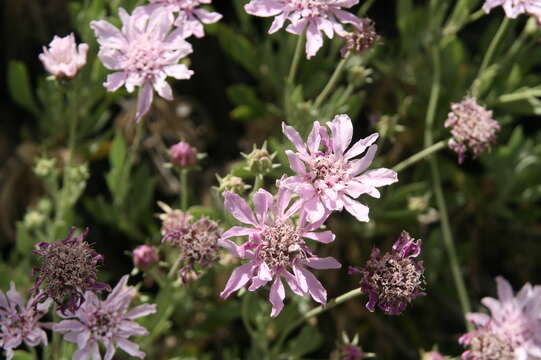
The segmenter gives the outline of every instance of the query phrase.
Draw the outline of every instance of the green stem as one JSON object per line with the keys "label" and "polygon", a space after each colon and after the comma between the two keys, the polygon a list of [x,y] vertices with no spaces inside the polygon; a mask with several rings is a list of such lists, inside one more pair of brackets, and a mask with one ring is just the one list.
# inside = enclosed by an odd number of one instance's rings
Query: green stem
{"label": "green stem", "polygon": [[175,261],[168,274],[168,278],[171,279],[174,277],[180,266],[182,259],[182,258],[180,255]]}
{"label": "green stem", "polygon": [[188,177],[189,169],[181,169],[180,174],[180,181],[181,191],[180,195],[181,199],[181,210],[185,212],[188,208]]}
{"label": "green stem", "polygon": [[298,70],[299,65],[303,47],[305,40],[306,35],[305,31],[299,36],[298,37],[297,42],[292,62],[290,66],[290,69],[288,77],[288,83],[292,85],[295,81],[296,74]]}
{"label": "green stem", "polygon": [[275,350],[279,350],[282,346],[288,335],[299,326],[309,319],[318,315],[362,294],[361,288],[356,288],[337,297],[331,300],[324,306],[319,306],[314,308],[307,312],[301,317],[294,321],[283,331],[281,336],[277,342],[275,346]]}
{"label": "green stem", "polygon": [[473,83],[472,94],[477,95],[480,80],[483,74],[486,69],[490,64],[494,55],[498,45],[506,31],[510,23],[510,19],[505,15],[500,25],[487,50],[483,59],[476,78]]}
{"label": "green stem", "polygon": [[376,0],[369,0],[365,1],[359,10],[357,14],[357,17],[363,17],[368,11],[371,7],[375,1]]}
{"label": "green stem", "polygon": [[392,168],[394,171],[399,172],[404,170],[410,166],[438,151],[446,147],[448,140],[443,140],[439,142],[432,145],[413,155],[396,165]]}
{"label": "green stem", "polygon": [[[434,185],[434,190],[437,204],[439,209],[441,220],[444,244],[448,253],[453,278],[461,306],[464,315],[468,313],[471,312],[471,308],[463,277],[458,260],[448,216],[446,205],[441,186],[441,179],[436,158],[432,156],[429,161]],[[429,103],[425,121],[425,148],[430,148],[433,144],[433,135],[432,130],[441,87],[441,66],[439,48],[433,49],[433,64],[434,70],[433,80]],[[466,327],[470,332],[471,326],[464,317]]]}
{"label": "green stem", "polygon": [[314,108],[319,108],[323,102],[324,102],[331,92],[335,87],[340,79],[341,76],[347,62],[351,56],[351,52],[348,52],[344,58],[340,61],[330,79],[322,91],[316,99],[314,103]]}
{"label": "green stem", "polygon": [[498,103],[506,103],[511,102],[518,101],[534,97],[541,97],[541,89],[527,89],[529,90],[520,91],[513,93],[508,94],[504,94],[498,97],[497,102]]}

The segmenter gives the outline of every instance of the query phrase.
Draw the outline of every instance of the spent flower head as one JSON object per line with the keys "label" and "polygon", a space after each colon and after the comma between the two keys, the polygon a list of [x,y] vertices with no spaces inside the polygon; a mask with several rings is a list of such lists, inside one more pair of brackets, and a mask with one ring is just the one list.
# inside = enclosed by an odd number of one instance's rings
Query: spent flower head
{"label": "spent flower head", "polygon": [[350,274],[361,274],[360,289],[370,298],[365,307],[370,311],[375,311],[376,305],[388,315],[400,315],[415,297],[424,295],[424,270],[422,261],[414,261],[421,251],[421,240],[416,241],[404,230],[392,247],[391,251],[387,252],[382,255],[380,249],[374,248],[368,261],[361,269],[350,267]]}
{"label": "spent flower head", "polygon": [[73,359],[101,359],[99,344],[103,344],[106,350],[104,359],[110,360],[114,357],[117,347],[121,349],[131,356],[142,359],[146,356],[139,348],[137,344],[128,340],[132,336],[142,336],[147,335],[149,331],[132,320],[157,312],[154,304],[143,304],[129,310],[130,304],[137,294],[136,289],[127,285],[128,276],[124,275],[119,282],[105,300],[100,300],[93,292],[85,292],[85,303],[71,316],[62,316],[66,319],[53,326],[53,331],[64,334],[64,340],[77,344],[78,348],[74,355]]}
{"label": "spent flower head", "polygon": [[[316,269],[337,269],[342,266],[333,257],[319,258],[307,245],[305,239],[310,239],[323,243],[331,243],[335,238],[331,231],[316,232],[321,226],[324,220],[313,223],[307,221],[303,211],[299,214],[302,204],[299,200],[292,202],[292,193],[281,187],[276,197],[261,188],[252,197],[255,213],[251,210],[246,201],[237,194],[230,192],[224,193],[224,206],[236,219],[247,226],[234,226],[225,232],[220,239],[220,244],[238,258],[249,261],[234,270],[221,294],[224,299],[250,282],[249,291],[254,291],[272,281],[269,297],[272,307],[271,316],[276,317],[284,307],[285,289],[282,281],[282,277],[294,293],[300,296],[310,295],[314,300],[322,304],[326,303],[326,290],[313,274],[304,267],[306,266]],[[246,235],[249,239],[243,245],[238,245],[229,239]],[[298,223],[291,221],[298,213],[300,217]]]}
{"label": "spent flower head", "polygon": [[49,48],[43,46],[43,53],[39,54],[39,58],[48,72],[57,78],[73,78],[86,63],[86,58],[89,47],[88,44],[82,43],[77,46],[73,32],[71,34],[64,37],[55,36],[49,45]]}
{"label": "spent flower head", "polygon": [[541,0],[486,0],[483,6],[483,10],[488,13],[495,7],[502,6],[505,12],[506,16],[513,19],[522,14],[526,14],[534,16],[538,22],[541,22]]}
{"label": "spent flower head", "polygon": [[96,281],[97,265],[103,261],[103,256],[97,253],[84,239],[88,232],[88,228],[78,236],[74,236],[76,228],[72,228],[64,240],[51,243],[42,242],[36,245],[37,249],[32,252],[41,257],[41,265],[34,268],[35,283],[32,291],[40,302],[47,297],[54,300],[59,306],[61,312],[75,312],[85,301],[84,292],[88,290],[95,291],[110,290],[109,285]]}
{"label": "spent flower head", "polygon": [[[374,143],[378,137],[377,132],[358,141],[350,147],[353,133],[353,126],[350,118],[346,115],[338,115],[324,127],[316,120],[305,144],[299,134],[293,127],[283,124],[283,132],[296,148],[297,152],[286,150],[291,169],[297,174],[281,181],[281,185],[296,193],[303,199],[309,221],[315,222],[324,217],[333,211],[340,211],[344,208],[359,220],[365,222],[369,221],[368,215],[369,211],[368,207],[354,200],[364,193],[376,198],[381,197],[377,187],[391,184],[398,181],[396,172],[390,169],[382,168],[366,171],[374,159],[377,147]],[[363,158],[355,158],[365,152]]]}
{"label": "spent flower head", "polygon": [[[158,200],[158,204],[164,212],[156,216],[162,221],[161,231],[161,235],[165,237],[167,235],[173,231],[187,227],[191,221],[193,217],[188,213],[182,211],[178,209],[173,209],[168,205]],[[162,238],[162,242],[165,240]]]}
{"label": "spent flower head", "polygon": [[449,140],[449,147],[457,153],[459,163],[463,162],[467,149],[471,150],[476,158],[483,152],[487,151],[496,140],[496,135],[500,129],[500,125],[492,118],[493,113],[478,104],[474,98],[469,97],[458,103],[454,103],[451,107],[452,111],[448,115],[448,117],[444,124],[445,128],[451,128],[452,139]]}
{"label": "spent flower head", "polygon": [[212,0],[148,0],[153,5],[147,6],[151,9],[157,7],[163,7],[172,13],[178,14],[174,23],[182,32],[184,39],[193,35],[200,38],[205,36],[203,24],[210,24],[215,23],[221,19],[222,15],[216,12],[208,11],[200,7],[201,5],[210,4]]}
{"label": "spent flower head", "polygon": [[361,21],[361,26],[353,26],[353,31],[349,32],[341,36],[346,42],[341,50],[341,54],[344,58],[349,51],[363,52],[373,47],[376,42],[379,38],[378,34],[376,32],[374,23],[371,19],[365,18]]}
{"label": "spent flower head", "polygon": [[476,329],[462,336],[458,341],[469,349],[463,353],[462,358],[466,360],[478,360],[499,359],[504,360],[527,359],[536,359],[541,357],[541,286],[532,287],[528,282],[523,287],[515,296],[511,285],[502,277],[497,277],[498,299],[487,297],[481,301],[490,311],[490,315],[482,313],[473,313],[467,314],[467,319],[474,325]]}
{"label": "spent flower head", "polygon": [[40,344],[47,345],[47,336],[43,328],[43,324],[39,321],[41,317],[47,313],[51,303],[51,300],[39,303],[37,298],[33,295],[25,305],[22,297],[17,291],[14,283],[10,282],[10,290],[5,293],[0,290],[0,347],[5,351],[5,355],[8,360],[12,359],[14,355],[13,350],[20,346],[24,342],[27,346],[34,347]]}
{"label": "spent flower head", "polygon": [[133,250],[133,263],[136,268],[144,270],[149,268],[158,263],[159,259],[158,252],[156,247],[147,245],[141,245]]}
{"label": "spent flower head", "polygon": [[119,8],[119,15],[123,24],[120,30],[106,21],[92,21],[90,25],[97,37],[100,48],[98,56],[106,68],[117,71],[108,75],[107,80],[104,84],[108,91],[115,91],[124,85],[129,92],[133,92],[136,87],[140,87],[136,115],[136,121],[147,113],[152,103],[154,89],[162,98],[173,100],[172,89],[165,79],[169,76],[178,79],[189,79],[194,73],[183,64],[178,64],[179,60],[192,52],[192,46],[185,41],[181,30],[177,29],[171,32],[173,20],[169,11],[161,7],[150,11],[141,7],[137,7],[130,16],[123,8]]}
{"label": "spent flower head", "polygon": [[183,283],[187,283],[198,278],[198,269],[205,269],[210,267],[219,259],[218,250],[218,241],[222,233],[222,229],[218,225],[218,223],[206,217],[203,217],[194,222],[190,221],[187,225],[172,230],[164,236],[162,241],[169,242],[180,250],[180,260],[181,267],[179,271],[180,278]]}
{"label": "spent flower head", "polygon": [[197,163],[197,150],[188,143],[184,141],[182,141],[172,146],[171,146],[169,150],[171,158],[171,163],[181,168],[187,168],[192,166]]}

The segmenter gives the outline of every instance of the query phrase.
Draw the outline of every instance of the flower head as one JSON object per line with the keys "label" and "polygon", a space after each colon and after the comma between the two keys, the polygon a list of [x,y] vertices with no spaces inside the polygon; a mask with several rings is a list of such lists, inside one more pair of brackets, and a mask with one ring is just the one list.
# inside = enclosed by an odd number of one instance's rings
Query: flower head
{"label": "flower head", "polygon": [[47,345],[47,336],[45,332],[42,328],[43,324],[38,321],[48,310],[52,301],[48,300],[39,304],[36,297],[31,297],[25,306],[22,296],[18,293],[13,282],[11,282],[9,291],[5,294],[0,290],[0,348],[4,349],[7,360],[11,360],[14,354],[13,350],[20,346],[23,342],[28,346],[34,347],[40,344]]}
{"label": "flower head", "polygon": [[175,165],[179,166],[181,168],[186,168],[194,165],[197,161],[197,150],[188,143],[183,141],[182,141],[170,147],[171,162]]}
{"label": "flower head", "polygon": [[269,30],[269,34],[276,32],[284,26],[286,21],[290,21],[285,31],[298,35],[302,35],[306,30],[306,52],[307,58],[312,58],[323,45],[323,33],[329,38],[333,37],[335,32],[339,35],[345,35],[346,33],[341,23],[357,25],[360,29],[362,25],[362,20],[349,12],[343,10],[343,8],[350,8],[358,3],[358,0],[251,0],[245,7],[246,12],[252,15],[262,17],[276,17]]}
{"label": "flower head", "polygon": [[193,35],[200,38],[205,36],[203,24],[210,24],[215,23],[221,19],[222,15],[216,12],[211,12],[199,7],[204,4],[210,4],[212,0],[149,0],[153,5],[149,6],[150,8],[159,7],[164,7],[172,13],[178,13],[177,17],[174,23],[182,32],[184,39]]}
{"label": "flower head", "polygon": [[217,223],[206,217],[203,217],[194,222],[190,221],[184,226],[172,230],[164,236],[162,241],[166,242],[170,242],[176,247],[180,249],[180,256],[181,268],[179,272],[180,278],[184,283],[194,280],[198,277],[197,268],[208,268],[218,260],[218,241],[222,232]]}
{"label": "flower head", "polygon": [[159,261],[157,250],[154,246],[142,245],[133,250],[133,262],[135,267],[143,270],[147,269],[155,264]]}
{"label": "flower head", "polygon": [[459,157],[459,163],[463,162],[467,148],[473,152],[475,157],[479,156],[482,152],[487,151],[496,140],[496,135],[500,128],[499,123],[492,118],[492,112],[477,104],[475,98],[467,98],[461,102],[452,104],[452,111],[449,113],[444,125],[447,128],[452,128],[451,133],[453,137],[449,142],[449,147],[457,153]]}
{"label": "flower head", "polygon": [[[272,281],[269,297],[272,307],[271,317],[277,316],[284,306],[285,290],[282,280],[283,277],[291,289],[296,294],[302,296],[310,295],[314,300],[322,304],[326,304],[326,291],[319,281],[305,266],[317,269],[336,269],[342,267],[333,257],[321,258],[315,255],[306,243],[305,239],[310,239],[329,244],[335,239],[331,231],[316,232],[325,219],[314,223],[308,222],[302,211],[298,223],[292,222],[292,217],[298,214],[301,206],[301,201],[296,201],[291,204],[292,192],[281,187],[276,197],[261,188],[252,197],[255,209],[255,215],[244,199],[230,191],[224,194],[224,206],[236,219],[249,226],[234,226],[224,233],[220,240],[220,244],[238,258],[250,260],[233,271],[221,295],[224,299],[251,281],[248,291],[253,291]],[[248,236],[248,241],[240,246],[228,239],[239,236]]]}
{"label": "flower head", "polygon": [[[347,115],[337,115],[332,121],[327,124],[330,131],[329,135],[327,128],[315,122],[306,144],[302,142],[300,135],[293,127],[283,124],[283,132],[293,144],[298,152],[286,151],[292,169],[297,175],[285,179],[280,184],[298,194],[303,199],[308,218],[312,222],[318,221],[331,211],[340,211],[344,208],[360,221],[369,222],[368,215],[369,211],[368,207],[354,200],[364,193],[379,199],[380,194],[377,187],[391,184],[398,181],[396,172],[390,169],[380,168],[364,172],[373,161],[377,148],[374,143],[378,137],[377,132],[359,141],[350,147],[353,130],[352,122]],[[365,155],[359,159],[354,158],[366,151]]]}
{"label": "flower head", "polygon": [[173,21],[169,12],[163,8],[156,8],[151,13],[140,7],[130,15],[123,9],[119,8],[119,15],[123,24],[121,31],[106,21],[91,21],[91,27],[97,36],[100,49],[98,56],[106,68],[118,71],[108,75],[107,80],[104,84],[108,91],[115,91],[124,85],[129,92],[133,92],[135,87],[142,87],[139,91],[136,120],[140,119],[149,110],[153,97],[153,89],[162,97],[168,100],[173,100],[172,89],[165,79],[169,76],[179,79],[189,79],[194,73],[183,64],[178,64],[179,60],[192,52],[192,46],[185,41],[179,29],[171,31]]}
{"label": "flower head", "polygon": [[483,6],[483,10],[488,14],[491,10],[491,9],[498,6],[502,6],[504,10],[507,17],[515,19],[519,15],[524,13],[535,16],[540,23],[541,21],[541,0],[486,0]]}
{"label": "flower head", "polygon": [[464,335],[458,341],[469,348],[461,357],[465,360],[477,360],[500,359],[504,360],[525,359],[536,359],[541,357],[541,286],[533,287],[528,283],[514,296],[511,286],[503,277],[496,277],[499,299],[487,297],[482,299],[482,303],[490,310],[490,316],[482,313],[470,313],[466,317],[477,329]]}
{"label": "flower head", "polygon": [[422,263],[414,261],[421,251],[421,242],[413,240],[407,232],[403,231],[398,239],[393,245],[392,250],[382,255],[378,248],[374,248],[370,257],[364,267],[360,269],[350,267],[350,273],[359,273],[362,277],[360,283],[361,290],[370,297],[366,307],[369,311],[375,311],[376,304],[386,313],[390,315],[400,315],[416,296],[426,295],[423,291],[424,280],[423,275],[424,269]]}
{"label": "flower head", "polygon": [[141,359],[145,357],[145,353],[141,352],[138,345],[128,340],[132,336],[141,336],[149,334],[147,330],[133,321],[133,320],[156,312],[156,306],[149,304],[140,305],[128,311],[131,301],[138,295],[134,287],[127,286],[128,276],[123,277],[103,302],[92,292],[85,292],[85,302],[72,317],[65,317],[66,319],[53,326],[53,331],[63,333],[66,341],[77,344],[78,349],[74,355],[74,359],[101,359],[99,342],[105,346],[106,352],[104,359],[108,360],[113,359],[117,346],[130,355]]}
{"label": "flower head", "polygon": [[73,228],[64,240],[52,243],[41,242],[33,252],[41,257],[41,266],[34,268],[34,274],[36,278],[32,292],[41,300],[48,297],[52,299],[60,306],[60,310],[64,313],[68,311],[73,312],[79,308],[85,299],[83,292],[87,290],[101,291],[110,289],[109,285],[96,281],[96,273],[98,264],[103,261],[103,257],[91,248],[84,239],[89,230],[85,231],[78,236],[74,236],[75,228]]}
{"label": "flower head", "polygon": [[191,215],[178,209],[173,209],[168,205],[158,200],[158,204],[164,211],[164,213],[158,214],[158,218],[162,221],[161,233],[164,238],[162,238],[162,242],[165,241],[165,237],[172,232],[180,229],[187,228],[192,219]]}
{"label": "flower head", "polygon": [[362,52],[374,46],[379,37],[375,30],[375,26],[372,20],[366,18],[362,20],[361,27],[354,26],[352,32],[348,32],[344,35],[341,36],[346,40],[346,44],[341,48],[341,54],[344,58],[348,52],[351,51]]}
{"label": "flower head", "polygon": [[55,35],[48,48],[43,46],[43,53],[39,54],[39,58],[48,72],[58,78],[73,78],[86,63],[86,58],[89,47],[88,44],[82,43],[77,46],[74,35],[73,33],[62,38]]}

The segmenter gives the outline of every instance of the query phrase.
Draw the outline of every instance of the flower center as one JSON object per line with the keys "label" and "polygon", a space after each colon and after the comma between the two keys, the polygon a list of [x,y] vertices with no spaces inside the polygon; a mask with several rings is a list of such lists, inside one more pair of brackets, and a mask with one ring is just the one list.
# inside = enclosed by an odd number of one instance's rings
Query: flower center
{"label": "flower center", "polygon": [[300,236],[293,224],[289,222],[279,223],[266,227],[261,235],[262,243],[258,248],[256,257],[267,264],[272,269],[284,269],[292,265],[293,261],[302,251],[301,245],[302,241]]}
{"label": "flower center", "polygon": [[479,331],[473,339],[471,340],[470,347],[475,359],[480,360],[514,360],[515,358],[513,349],[510,343],[499,337],[487,329]]}
{"label": "flower center", "polygon": [[97,311],[97,312],[91,315],[89,322],[89,327],[92,333],[96,338],[100,339],[107,338],[111,338],[113,333],[113,329],[117,326],[116,325],[110,313],[104,312]]}
{"label": "flower center", "polygon": [[313,159],[311,163],[311,171],[308,172],[313,175],[311,179],[314,183],[320,181],[325,183],[329,186],[337,182],[347,181],[348,171],[347,173],[348,163],[335,158],[332,154],[318,154]]}
{"label": "flower center", "polygon": [[129,71],[139,73],[146,78],[151,78],[160,67],[159,59],[161,54],[161,49],[157,46],[157,42],[150,39],[144,39],[144,38],[137,41],[132,41],[129,46],[126,55],[125,64],[124,68]]}

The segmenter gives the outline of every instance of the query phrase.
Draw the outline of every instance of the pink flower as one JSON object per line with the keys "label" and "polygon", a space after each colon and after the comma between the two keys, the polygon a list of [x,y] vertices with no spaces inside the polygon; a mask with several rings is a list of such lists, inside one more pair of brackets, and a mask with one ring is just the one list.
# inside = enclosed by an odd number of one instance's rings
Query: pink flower
{"label": "pink flower", "polygon": [[133,250],[133,262],[135,267],[144,270],[149,268],[155,264],[158,263],[159,259],[156,247],[151,246],[147,245],[142,245]]}
{"label": "pink flower", "polygon": [[104,84],[108,91],[115,91],[124,85],[129,92],[133,92],[135,87],[140,87],[136,117],[137,122],[148,111],[153,99],[153,89],[162,97],[168,100],[173,100],[172,89],[165,79],[169,76],[178,79],[189,79],[194,73],[183,64],[178,64],[179,60],[192,52],[192,46],[185,41],[180,30],[171,31],[173,21],[168,10],[159,7],[150,13],[141,7],[135,9],[131,16],[121,7],[118,12],[123,25],[121,31],[108,22],[104,21],[92,21],[91,26],[97,36],[100,49],[98,56],[106,68],[118,71],[108,75],[107,80]]}
{"label": "pink flower", "polygon": [[498,6],[502,6],[504,10],[507,17],[515,19],[519,15],[524,13],[535,16],[540,23],[541,21],[541,0],[486,0],[483,6],[483,10],[487,13],[491,12],[491,9]]}
{"label": "pink flower", "polygon": [[174,23],[178,27],[182,30],[183,37],[186,38],[194,35],[199,38],[204,37],[205,33],[204,32],[203,24],[210,24],[215,23],[221,19],[222,15],[216,12],[211,12],[198,7],[203,4],[210,4],[212,0],[148,0],[154,4],[149,6],[150,10],[156,6],[164,7],[172,13],[179,13]]}
{"label": "pink flower", "polygon": [[[284,278],[292,291],[299,296],[309,295],[316,301],[322,304],[326,304],[326,290],[313,274],[304,267],[306,266],[316,269],[336,269],[342,266],[332,257],[321,258],[316,256],[306,244],[305,239],[310,239],[323,243],[330,243],[335,239],[331,231],[315,232],[321,225],[325,219],[315,223],[307,222],[302,210],[297,225],[290,219],[299,212],[301,204],[298,200],[290,205],[292,193],[286,189],[281,188],[275,198],[267,191],[260,189],[252,197],[255,213],[251,210],[245,200],[238,195],[231,192],[224,193],[224,204],[226,209],[239,221],[250,226],[234,226],[224,233],[219,241],[220,245],[226,248],[235,256],[250,261],[235,269],[221,294],[224,299],[251,281],[248,291],[254,291],[272,280],[269,297],[272,307],[271,316],[276,317],[284,307],[285,289],[281,279]],[[240,246],[228,239],[247,235],[249,240]]]}
{"label": "pink flower", "polygon": [[18,293],[13,282],[11,282],[9,291],[5,294],[0,290],[0,348],[4,348],[7,360],[11,360],[14,355],[13,350],[20,346],[23,342],[28,346],[34,347],[40,344],[47,345],[47,336],[45,332],[42,328],[43,324],[39,322],[40,318],[47,313],[52,301],[50,300],[40,303],[36,297],[31,297],[25,306],[22,296]]}
{"label": "pink flower", "polygon": [[541,286],[532,287],[528,282],[514,297],[510,284],[503,277],[496,277],[499,299],[487,297],[482,299],[482,303],[490,310],[491,315],[480,313],[473,313],[467,314],[467,318],[477,329],[464,335],[459,339],[460,343],[470,348],[462,354],[462,359],[469,360],[476,360],[497,358],[503,360],[508,359],[512,360],[519,359],[534,359],[541,358]]}
{"label": "pink flower", "polygon": [[194,165],[197,161],[197,150],[188,143],[183,141],[182,141],[170,147],[171,162],[176,165],[182,168],[186,168]]}
{"label": "pink flower", "polygon": [[[359,220],[365,222],[369,221],[368,215],[369,211],[368,207],[354,200],[364,193],[376,198],[381,197],[377,187],[391,184],[398,181],[396,172],[390,169],[380,168],[364,172],[373,161],[377,148],[374,143],[378,137],[377,132],[361,140],[349,147],[352,139],[353,127],[350,118],[346,115],[337,115],[333,120],[327,124],[331,132],[329,136],[327,128],[322,126],[316,121],[305,145],[299,134],[293,127],[283,124],[282,128],[284,133],[296,148],[297,152],[286,151],[292,170],[297,174],[282,181],[281,185],[300,195],[304,202],[304,208],[310,221],[315,222],[324,217],[331,211],[340,211],[344,208]],[[354,158],[366,151],[365,155],[359,159]]]}
{"label": "pink flower", "polygon": [[269,17],[274,16],[275,18],[269,30],[270,35],[283,27],[286,21],[290,22],[286,29],[288,32],[299,35],[306,31],[306,52],[307,58],[313,57],[323,45],[323,32],[328,38],[332,39],[335,32],[340,35],[345,35],[346,33],[341,23],[346,23],[356,25],[360,28],[362,27],[362,21],[354,15],[341,9],[343,8],[350,8],[358,3],[358,0],[251,0],[245,7],[246,12],[252,15],[262,17]]}
{"label": "pink flower", "polygon": [[64,333],[64,340],[77,344],[78,349],[73,356],[73,359],[101,359],[99,347],[100,342],[104,345],[106,352],[104,359],[111,360],[114,356],[117,346],[130,355],[141,359],[145,357],[145,353],[141,352],[138,345],[127,339],[132,336],[143,336],[148,334],[147,330],[133,321],[133,320],[156,312],[156,306],[149,304],[140,305],[128,312],[129,305],[138,292],[134,287],[127,286],[128,277],[126,274],[119,282],[105,300],[100,300],[93,292],[86,292],[85,296],[86,300],[79,310],[71,317],[62,316],[66,319],[53,326],[53,331]]}
{"label": "pink flower", "polygon": [[62,38],[55,35],[49,46],[49,49],[43,46],[43,53],[39,54],[39,58],[48,72],[58,78],[66,77],[69,78],[73,78],[86,63],[86,58],[89,47],[87,44],[83,43],[76,45],[74,34],[72,33]]}

